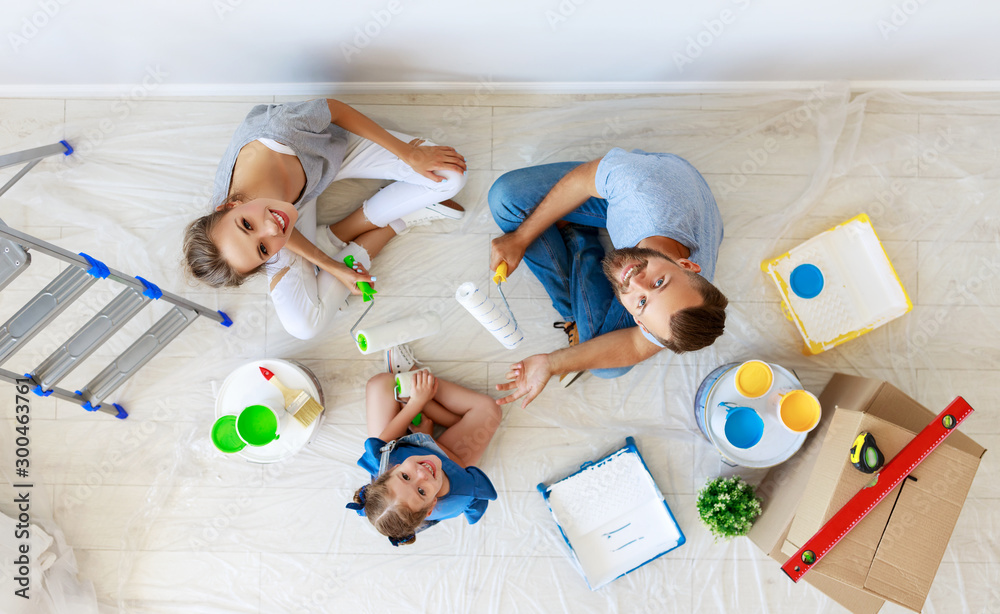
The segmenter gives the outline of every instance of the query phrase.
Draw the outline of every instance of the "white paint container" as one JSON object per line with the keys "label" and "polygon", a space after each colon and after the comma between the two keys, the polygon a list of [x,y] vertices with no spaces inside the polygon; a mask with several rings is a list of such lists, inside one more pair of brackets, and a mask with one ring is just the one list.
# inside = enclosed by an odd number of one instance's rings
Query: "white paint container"
{"label": "white paint container", "polygon": [[494,302],[472,282],[465,282],[456,290],[456,300],[507,349],[514,349],[523,340],[523,336],[512,316],[503,305]]}
{"label": "white paint container", "polygon": [[[767,393],[758,398],[748,399],[739,393],[736,386],[736,373],[741,364],[735,362],[722,365],[711,372],[703,381],[696,394],[694,411],[697,423],[704,436],[715,446],[727,464],[735,466],[756,467],[770,467],[785,461],[798,451],[805,439],[807,433],[792,433],[781,423],[777,409],[781,397],[790,391],[802,389],[802,385],[793,373],[779,365],[767,363],[773,374],[773,383]],[[728,441],[725,431],[730,408],[735,405],[752,408],[763,421],[763,431],[757,443],[747,448],[739,448]]]}

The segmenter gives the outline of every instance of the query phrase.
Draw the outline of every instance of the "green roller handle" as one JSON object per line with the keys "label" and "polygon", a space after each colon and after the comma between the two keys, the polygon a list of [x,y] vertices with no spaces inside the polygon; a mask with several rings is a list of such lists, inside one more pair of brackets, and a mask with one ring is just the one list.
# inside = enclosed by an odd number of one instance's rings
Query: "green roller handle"
{"label": "green roller handle", "polygon": [[[373,300],[373,296],[378,292],[371,286],[370,282],[356,282],[357,287],[361,290],[363,297],[363,302],[367,302]],[[355,261],[354,255],[347,255],[344,260],[344,264],[352,269]]]}

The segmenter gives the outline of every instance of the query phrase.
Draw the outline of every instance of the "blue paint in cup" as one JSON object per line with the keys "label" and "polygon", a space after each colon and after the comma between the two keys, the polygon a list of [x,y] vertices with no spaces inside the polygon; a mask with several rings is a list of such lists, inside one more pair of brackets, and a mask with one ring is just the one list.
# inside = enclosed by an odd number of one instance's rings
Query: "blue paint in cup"
{"label": "blue paint in cup", "polygon": [[798,296],[804,299],[811,299],[816,297],[822,292],[825,282],[822,271],[815,265],[807,263],[797,266],[792,272],[790,276],[790,286],[792,291]]}
{"label": "blue paint in cup", "polygon": [[732,446],[742,449],[746,449],[755,445],[761,440],[763,432],[763,421],[754,409],[727,402],[723,402],[719,405],[727,408],[727,413],[724,431],[726,439]]}

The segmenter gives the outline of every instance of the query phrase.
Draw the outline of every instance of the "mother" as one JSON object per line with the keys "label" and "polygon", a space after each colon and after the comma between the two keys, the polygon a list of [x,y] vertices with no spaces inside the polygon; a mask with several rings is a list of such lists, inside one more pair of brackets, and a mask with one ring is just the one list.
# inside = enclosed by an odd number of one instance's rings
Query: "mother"
{"label": "mother", "polygon": [[[295,337],[305,340],[316,335],[339,309],[350,292],[357,295],[356,281],[375,281],[367,272],[373,258],[390,239],[410,227],[439,219],[461,219],[464,209],[450,200],[465,184],[466,161],[454,148],[434,145],[404,134],[387,131],[361,113],[340,101],[320,99],[304,102],[254,106],[235,133],[216,173],[213,200],[216,210],[188,225],[184,242],[185,257],[193,276],[215,287],[238,286],[247,278],[263,269],[268,275],[270,294],[282,326]],[[363,178],[395,180],[346,217],[330,226],[316,227],[316,199],[335,179]],[[343,264],[346,255],[353,255],[356,263],[353,269]]]}

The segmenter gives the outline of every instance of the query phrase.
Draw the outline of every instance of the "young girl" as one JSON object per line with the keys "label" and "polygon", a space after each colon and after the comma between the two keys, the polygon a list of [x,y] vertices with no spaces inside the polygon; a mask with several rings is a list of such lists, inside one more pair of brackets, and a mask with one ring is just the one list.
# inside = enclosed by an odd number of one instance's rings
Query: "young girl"
{"label": "young girl", "polygon": [[[394,373],[382,373],[369,380],[366,391],[367,421],[369,438],[365,443],[365,453],[357,463],[371,474],[373,481],[359,489],[348,508],[366,517],[395,546],[414,543],[417,532],[441,520],[464,514],[470,524],[476,523],[485,512],[488,502],[496,499],[497,494],[487,476],[473,465],[479,460],[500,423],[501,411],[492,398],[435,377],[422,369],[414,377],[413,393],[404,403],[396,402],[394,395]],[[448,427],[436,441],[430,434],[434,423]],[[407,434],[408,428],[418,414],[422,414],[418,433]]]}
{"label": "young girl", "polygon": [[[319,99],[306,102],[255,106],[237,130],[218,168],[214,188],[215,212],[194,221],[187,229],[184,244],[185,257],[195,277],[213,286],[238,286],[249,276],[265,268],[269,279],[270,294],[283,327],[292,335],[305,340],[316,335],[339,309],[349,293],[359,294],[355,282],[375,280],[366,273],[372,259],[391,238],[411,227],[439,219],[460,219],[465,211],[450,199],[465,185],[465,159],[451,147],[439,147],[403,134],[386,131],[364,115],[340,101]],[[342,220],[330,226],[316,227],[316,199],[335,179],[370,178],[395,180]],[[342,264],[347,254],[355,257],[353,269]]]}

